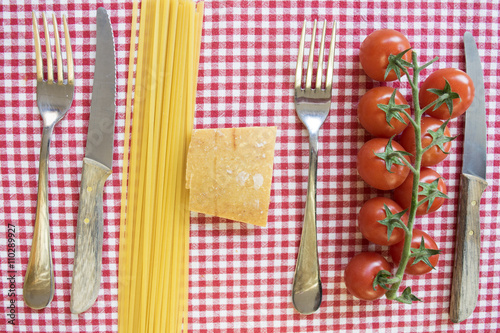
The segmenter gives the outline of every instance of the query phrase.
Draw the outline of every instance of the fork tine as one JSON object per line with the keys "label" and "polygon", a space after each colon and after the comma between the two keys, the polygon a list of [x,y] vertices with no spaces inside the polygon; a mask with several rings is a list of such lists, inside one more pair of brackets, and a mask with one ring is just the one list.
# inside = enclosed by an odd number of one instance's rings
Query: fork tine
{"label": "fork tine", "polygon": [[309,54],[306,78],[306,84],[305,88],[310,90],[312,83],[313,66],[314,50],[315,45],[316,31],[317,22],[315,19],[314,23],[312,36],[311,41],[310,50]]}
{"label": "fork tine", "polygon": [[327,22],[325,19],[323,25],[322,34],[320,48],[317,72],[315,89],[321,89],[322,79],[323,62],[324,54],[324,50],[325,38],[326,32]]}
{"label": "fork tine", "polygon": [[43,78],[43,68],[41,52],[41,48],[39,35],[39,31],[36,16],[36,14],[33,10],[32,14],[33,22],[34,37],[35,47],[36,62],[37,80],[42,82]]}
{"label": "fork tine", "polygon": [[302,72],[303,63],[304,49],[305,40],[306,24],[307,20],[304,20],[301,36],[297,64],[296,69],[295,88],[297,90],[301,90]]}
{"label": "fork tine", "polygon": [[326,81],[325,88],[327,91],[331,91],[332,87],[333,74],[334,60],[335,47],[336,35],[336,21],[333,22],[332,34],[329,51],[328,62]]}
{"label": "fork tine", "polygon": [[69,84],[73,84],[74,78],[74,73],[73,62],[72,51],[69,32],[67,24],[67,20],[65,15],[63,15],[63,20],[65,36],[65,43],[67,58],[67,71],[68,69],[67,79]]}
{"label": "fork tine", "polygon": [[45,13],[42,13],[43,19],[44,30],[46,45],[47,68],[47,81],[50,83],[54,82],[53,81],[53,71],[52,56],[51,49],[50,34],[49,32],[46,18]]}
{"label": "fork tine", "polygon": [[62,60],[61,53],[59,36],[58,29],[58,24],[56,19],[55,14],[52,14],[52,18],[54,31],[54,36],[56,49],[57,69],[57,78],[58,84],[62,84],[63,82],[63,73]]}

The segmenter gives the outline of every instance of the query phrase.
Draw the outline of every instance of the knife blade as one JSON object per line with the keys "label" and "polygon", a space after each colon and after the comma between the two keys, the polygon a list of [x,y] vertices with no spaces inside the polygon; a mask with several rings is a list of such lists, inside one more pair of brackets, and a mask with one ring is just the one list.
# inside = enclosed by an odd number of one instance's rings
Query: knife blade
{"label": "knife blade", "polygon": [[116,65],[113,33],[109,17],[104,8],[98,8],[96,19],[96,55],[93,87],[85,155],[83,163],[75,245],[75,255],[71,293],[70,308],[71,312],[77,314],[85,311],[93,305],[99,293],[101,276],[103,232],[103,193],[105,181],[112,172],[115,112],[115,92]]}
{"label": "knife blade", "polygon": [[487,186],[486,177],[486,116],[484,83],[480,57],[474,38],[470,32],[465,32],[464,37],[464,43],[466,62],[466,72],[472,79],[475,89],[475,96],[471,105],[466,113],[464,141],[463,164],[460,182],[458,217],[455,252],[450,304],[450,319],[456,323],[463,321],[471,315],[475,308],[478,297],[479,287],[480,239],[480,199]]}

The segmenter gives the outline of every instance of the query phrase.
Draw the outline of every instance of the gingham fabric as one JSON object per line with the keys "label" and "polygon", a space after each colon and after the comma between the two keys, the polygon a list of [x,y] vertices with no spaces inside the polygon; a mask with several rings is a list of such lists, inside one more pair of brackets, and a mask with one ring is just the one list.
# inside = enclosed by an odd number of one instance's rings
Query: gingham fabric
{"label": "gingham fabric", "polygon": [[[195,124],[196,128],[255,126],[278,126],[268,227],[261,228],[223,219],[192,213],[190,257],[189,330],[195,332],[494,332],[500,330],[499,146],[500,140],[497,116],[500,105],[499,28],[500,6],[498,2],[460,1],[402,1],[394,2],[362,1],[208,1],[205,10]],[[118,248],[126,89],[132,1],[73,1],[61,4],[14,1],[1,3],[0,102],[0,227],[1,287],[0,332],[117,332]],[[437,270],[420,277],[407,276],[404,282],[424,301],[410,306],[382,299],[371,302],[357,300],[348,293],[343,282],[343,271],[350,258],[361,251],[372,250],[387,256],[387,249],[364,240],[356,227],[357,214],[363,202],[372,197],[392,193],[372,190],[356,175],[356,151],[371,137],[358,124],[356,112],[357,101],[369,88],[379,85],[364,74],[359,63],[358,51],[361,42],[372,30],[392,27],[406,35],[422,62],[439,55],[440,60],[422,74],[423,78],[436,68],[453,67],[465,69],[462,35],[471,30],[479,47],[485,75],[488,150],[487,173],[488,186],[481,202],[481,250],[479,295],[476,309],[466,321],[454,325],[449,318],[450,289],[454,256],[459,179],[462,162],[464,116],[450,123],[451,133],[458,136],[449,157],[435,168],[447,181],[449,198],[440,210],[416,220],[416,226],[432,235],[442,251]],[[70,292],[81,167],[84,154],[91,96],[95,47],[95,10],[102,5],[107,8],[114,29],[117,54],[117,111],[113,173],[106,183],[104,192],[105,218],[102,285],[97,302],[90,310],[78,316],[69,312]],[[49,193],[52,245],[56,292],[51,305],[42,311],[30,310],[22,300],[22,286],[30,249],[35,215],[41,123],[36,104],[35,66],[31,14],[33,10],[67,16],[72,39],[77,82],[73,107],[53,132],[49,169]],[[310,316],[299,315],[293,308],[290,294],[302,223],[307,181],[308,155],[307,133],[295,114],[293,102],[293,84],[301,26],[304,20],[338,21],[338,30],[331,112],[321,131],[318,176],[318,240],[324,297],[320,311]],[[15,265],[8,265],[8,243],[15,244]],[[407,83],[394,85],[411,101]],[[12,299],[15,305],[15,325],[9,324]],[[9,235],[9,225],[15,226],[15,235]]]}

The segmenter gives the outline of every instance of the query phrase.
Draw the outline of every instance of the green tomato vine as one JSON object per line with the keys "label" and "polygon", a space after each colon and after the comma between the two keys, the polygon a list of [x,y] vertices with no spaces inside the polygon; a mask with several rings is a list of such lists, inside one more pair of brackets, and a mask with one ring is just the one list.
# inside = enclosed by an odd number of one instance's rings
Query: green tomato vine
{"label": "green tomato vine", "polygon": [[[408,213],[408,221],[405,226],[400,217],[408,211],[406,210],[398,214],[393,214],[378,222],[387,226],[390,231],[395,227],[403,228],[405,234],[403,252],[398,268],[394,276],[389,276],[387,271],[381,271],[374,282],[374,289],[377,285],[388,290],[386,294],[386,298],[408,304],[421,300],[411,293],[411,288],[407,287],[399,296],[398,293],[409,259],[414,258],[413,264],[422,261],[433,268],[428,257],[439,253],[439,250],[425,249],[423,238],[419,249],[411,249],[414,224],[418,207],[428,201],[428,209],[437,197],[447,197],[437,188],[438,178],[435,182],[429,183],[419,182],[422,157],[423,153],[433,146],[437,146],[444,152],[443,144],[455,138],[444,136],[444,129],[448,122],[447,120],[439,130],[428,132],[432,137],[432,143],[423,149],[421,139],[421,122],[423,114],[432,107],[437,108],[443,104],[447,104],[451,117],[453,106],[453,99],[460,98],[458,94],[452,91],[447,81],[443,90],[435,89],[428,90],[439,96],[436,100],[423,108],[419,104],[419,90],[418,85],[420,72],[438,60],[438,56],[421,66],[418,65],[417,54],[410,48],[398,54],[389,56],[389,64],[385,74],[386,78],[390,71],[395,71],[399,81],[401,78],[400,69],[408,80],[412,91],[414,115],[413,119],[406,110],[407,105],[395,106],[394,98],[386,105],[380,105],[379,108],[386,112],[388,123],[392,118],[403,119],[399,113],[406,115],[415,132],[415,153],[413,165],[405,159],[406,152],[396,152],[392,149],[391,138],[384,153],[377,154],[378,157],[386,161],[386,166],[389,171],[393,164],[406,164],[413,174],[412,195],[411,204]],[[405,61],[402,56],[411,51],[412,57],[412,62]],[[419,196],[424,196],[422,200],[418,201]],[[420,192],[418,187],[423,188]]]}

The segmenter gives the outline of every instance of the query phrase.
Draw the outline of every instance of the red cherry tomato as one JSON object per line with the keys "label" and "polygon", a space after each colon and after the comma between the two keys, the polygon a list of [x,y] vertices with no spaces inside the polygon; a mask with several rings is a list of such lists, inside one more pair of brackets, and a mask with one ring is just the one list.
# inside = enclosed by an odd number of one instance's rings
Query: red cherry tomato
{"label": "red cherry tomato", "polygon": [[[374,154],[378,153],[382,153],[386,150],[386,146],[389,140],[384,138],[374,138],[365,143],[358,152],[357,159],[357,169],[360,176],[366,183],[375,188],[382,190],[391,190],[402,184],[408,175],[410,169],[405,165],[392,164],[390,171],[392,172],[387,171],[385,161]],[[392,144],[394,151],[404,151],[404,148],[398,143],[393,141]],[[410,161],[409,157],[405,155],[406,161]]]}
{"label": "red cherry tomato", "polygon": [[[410,174],[402,184],[394,190],[394,197],[396,202],[404,209],[410,207],[411,203],[413,180],[413,174]],[[431,183],[437,179],[440,178],[438,182],[438,190],[447,195],[447,191],[445,181],[437,172],[429,168],[425,167],[420,170],[420,182]],[[437,210],[443,205],[445,198],[437,197],[434,200],[429,210],[427,210],[429,203],[428,201],[418,207],[416,213],[418,215],[428,214]],[[418,197],[418,201],[423,200],[425,196],[419,195]],[[419,192],[423,189],[420,185],[418,192]]]}
{"label": "red cherry tomato", "polygon": [[[389,73],[386,79],[384,79],[386,69],[389,63],[388,59],[391,54],[396,55],[410,48],[411,48],[409,41],[403,34],[398,31],[390,29],[381,29],[373,32],[365,38],[360,47],[360,61],[363,69],[368,76],[374,80],[379,81],[393,81],[397,79],[397,74],[393,71]],[[411,53],[407,52],[403,57],[404,60],[411,62]]]}
{"label": "red cherry tomato", "polygon": [[[388,230],[387,226],[380,223],[377,221],[384,220],[387,216],[384,205],[385,204],[393,215],[403,211],[403,209],[394,201],[388,198],[382,197],[375,197],[365,202],[361,208],[358,217],[358,224],[360,231],[366,239],[376,244],[383,245],[392,245],[397,243],[404,239],[405,234],[403,229],[397,227],[393,229],[390,237],[388,240]],[[407,225],[407,213],[400,218]]]}
{"label": "red cherry tomato", "polygon": [[[420,248],[421,240],[424,236],[424,245],[426,249],[438,250],[438,247],[435,241],[426,233],[420,230],[413,228],[411,248],[416,249]],[[410,258],[406,267],[405,272],[412,275],[422,275],[429,272],[433,269],[424,262],[420,261],[413,265],[415,258]],[[404,241],[402,241],[390,247],[389,252],[395,265],[399,265],[402,255],[403,251]],[[436,267],[439,259],[439,254],[429,256],[429,261],[433,267]]]}
{"label": "red cherry tomato", "polygon": [[[383,104],[387,105],[394,90],[394,88],[383,86],[380,87],[376,87],[366,92],[359,101],[358,108],[358,117],[361,124],[368,132],[377,137],[392,137],[393,135],[398,134],[408,126],[410,120],[405,115],[400,113],[405,123],[393,117],[388,125],[386,118],[386,113],[378,107],[378,104]],[[397,90],[395,97],[395,103],[399,105],[408,105],[407,101],[401,93]],[[405,110],[410,114],[411,114],[410,108]]]}
{"label": "red cherry tomato", "polygon": [[[440,120],[432,117],[423,117],[421,123],[421,140],[423,148],[427,147],[432,141],[432,136],[427,132],[430,130],[437,131],[444,122]],[[423,167],[436,165],[445,159],[448,155],[441,150],[436,144],[422,155],[421,165]],[[408,126],[403,132],[399,141],[405,150],[412,154],[412,161],[416,153],[415,142],[415,131],[413,126]],[[449,152],[452,144],[450,141],[443,144],[444,152]],[[450,137],[451,135],[448,126],[445,126],[444,135]]]}
{"label": "red cherry tomato", "polygon": [[[452,91],[458,94],[461,98],[453,99],[453,111],[451,115],[451,118],[455,118],[463,114],[469,107],[474,99],[475,89],[471,78],[464,72],[458,69],[452,68],[444,68],[436,71],[427,77],[420,87],[419,96],[419,103],[421,108],[423,108],[436,100],[439,96],[427,90],[429,89],[438,89],[443,90],[445,87],[445,80],[448,81]],[[445,102],[435,110],[433,105],[427,112],[430,116],[444,120],[450,118],[450,113],[450,112]]]}
{"label": "red cherry tomato", "polygon": [[373,283],[379,271],[385,270],[390,272],[391,266],[384,257],[377,253],[373,252],[362,252],[353,257],[348,264],[344,273],[344,281],[348,291],[354,296],[360,299],[367,300],[373,300],[379,298],[385,294],[386,290],[379,286],[377,286],[373,290]]}

